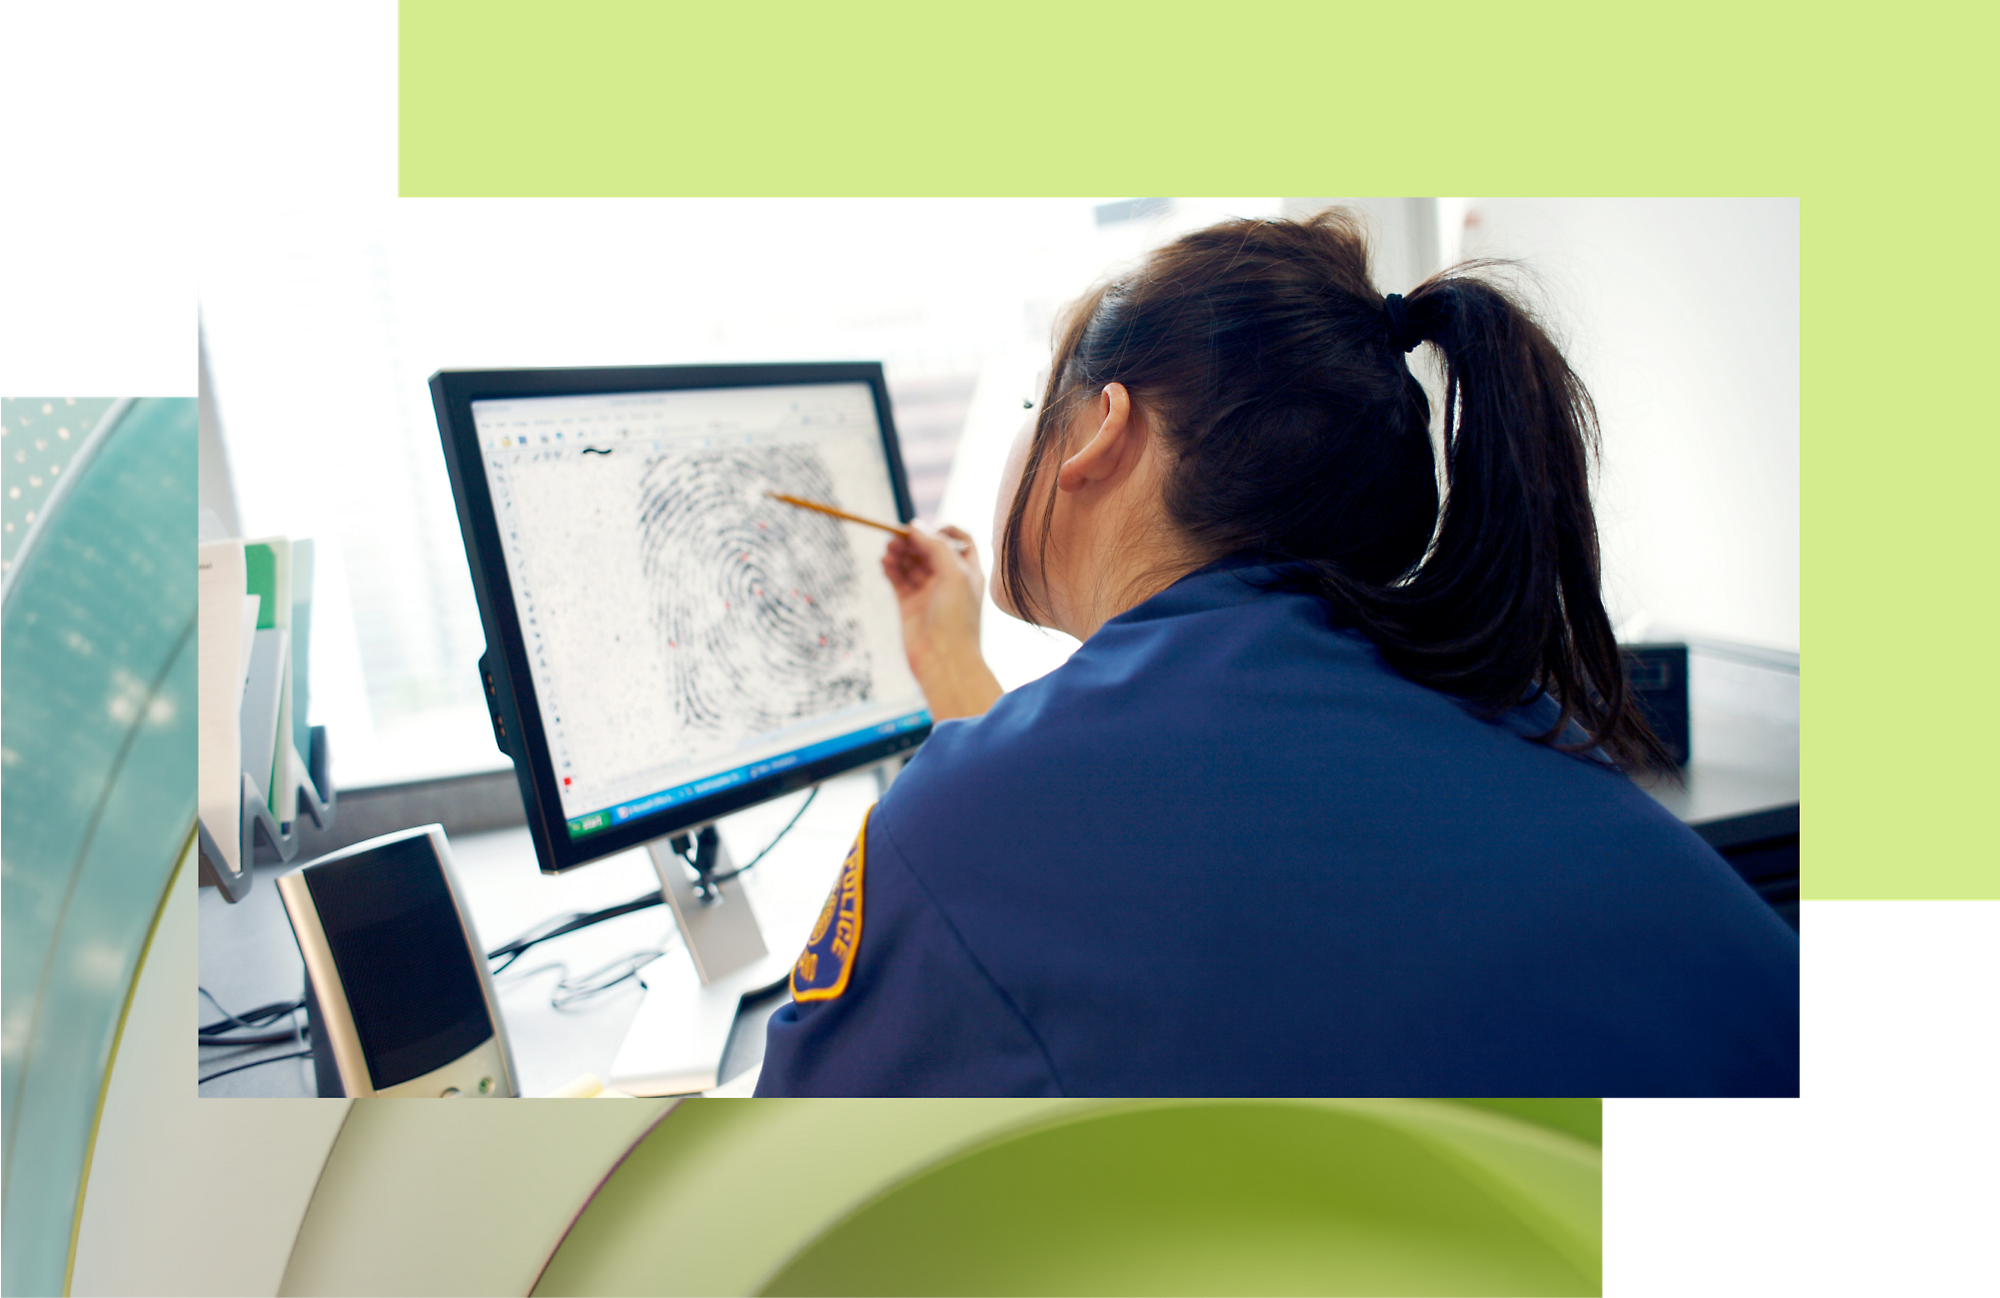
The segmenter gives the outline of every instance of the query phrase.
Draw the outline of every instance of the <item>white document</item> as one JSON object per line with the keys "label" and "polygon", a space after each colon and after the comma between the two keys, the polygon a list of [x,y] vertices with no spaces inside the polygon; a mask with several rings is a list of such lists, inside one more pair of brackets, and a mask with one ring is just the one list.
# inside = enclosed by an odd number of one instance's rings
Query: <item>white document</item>
{"label": "white document", "polygon": [[[288,537],[274,536],[246,540],[247,562],[253,592],[267,599],[259,620],[263,630],[279,629],[290,633],[292,626],[292,545]],[[281,823],[289,823],[295,810],[289,795],[297,774],[290,761],[291,701],[291,659],[288,651],[284,662],[278,724],[284,739],[273,743],[278,762],[273,777],[259,777],[258,784],[266,790],[271,810]],[[267,568],[256,561],[260,550],[269,556]],[[268,585],[261,584],[256,575],[260,570],[268,573]]]}
{"label": "white document", "polygon": [[[278,745],[279,729],[283,716],[283,693],[287,677],[288,631],[268,627],[256,633],[241,714],[242,771],[250,775],[269,802],[275,795],[274,778],[285,775]],[[289,818],[280,814],[281,822]]]}
{"label": "white document", "polygon": [[219,864],[234,872],[241,872],[241,777],[240,720],[249,638],[255,627],[255,600],[246,611],[244,553],[240,539],[203,543],[199,549],[198,616],[198,812],[224,857]]}
{"label": "white document", "polygon": [[243,595],[242,600],[242,618],[241,625],[238,682],[237,688],[239,697],[247,684],[250,667],[251,653],[260,616],[261,598],[255,595]]}
{"label": "white document", "polygon": [[314,572],[314,542],[310,539],[294,539],[291,543],[290,621],[291,645],[290,723],[293,755],[299,782],[310,782],[306,760],[310,755],[309,688],[309,654],[311,646],[311,609]]}

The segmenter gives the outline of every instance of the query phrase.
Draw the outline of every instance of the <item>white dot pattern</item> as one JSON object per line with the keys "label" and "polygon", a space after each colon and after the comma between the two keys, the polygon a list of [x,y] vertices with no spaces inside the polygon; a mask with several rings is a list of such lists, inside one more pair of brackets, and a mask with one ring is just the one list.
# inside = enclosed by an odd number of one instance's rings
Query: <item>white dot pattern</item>
{"label": "white dot pattern", "polygon": [[115,402],[106,398],[0,399],[0,479],[5,481],[0,492],[0,568],[11,568],[18,547],[89,430],[93,428]]}

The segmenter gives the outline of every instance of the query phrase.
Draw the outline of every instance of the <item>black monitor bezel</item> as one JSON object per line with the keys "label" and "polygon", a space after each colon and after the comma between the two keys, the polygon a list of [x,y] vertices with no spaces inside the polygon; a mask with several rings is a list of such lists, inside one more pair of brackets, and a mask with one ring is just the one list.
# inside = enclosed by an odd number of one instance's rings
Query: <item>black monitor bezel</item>
{"label": "black monitor bezel", "polygon": [[508,574],[471,408],[474,401],[702,389],[862,382],[872,393],[900,523],[912,521],[914,514],[881,363],[875,362],[810,363],[438,371],[429,384],[487,646],[482,683],[500,749],[513,761],[541,870],[552,875],[706,823],[738,810],[913,748],[930,733],[928,724],[576,839],[570,838]]}

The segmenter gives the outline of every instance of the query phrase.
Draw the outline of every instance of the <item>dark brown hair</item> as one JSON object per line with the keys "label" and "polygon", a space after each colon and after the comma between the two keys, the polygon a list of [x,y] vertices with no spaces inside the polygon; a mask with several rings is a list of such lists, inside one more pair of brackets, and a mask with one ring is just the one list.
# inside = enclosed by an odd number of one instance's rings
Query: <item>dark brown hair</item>
{"label": "dark brown hair", "polygon": [[[1634,705],[1601,597],[1597,535],[1589,495],[1589,461],[1598,437],[1590,396],[1531,313],[1488,277],[1496,263],[1466,265],[1430,278],[1395,306],[1398,345],[1414,337],[1437,347],[1444,371],[1443,474],[1432,449],[1429,399],[1392,338],[1391,313],[1369,280],[1366,240],[1354,216],[1334,208],[1303,222],[1236,220],[1188,235],[1154,252],[1136,272],[1089,292],[1065,317],[1020,484],[1008,509],[996,577],[1024,615],[1046,615],[1027,577],[1022,540],[1034,482],[1051,455],[1059,462],[1073,414],[1111,382],[1123,383],[1172,457],[1164,501],[1168,517],[1194,555],[1209,560],[1249,553],[1282,563],[1283,583],[1321,596],[1334,623],[1363,632],[1401,673],[1496,716],[1546,690],[1562,711],[1541,741],[1567,748],[1596,746],[1625,768],[1674,766]],[[1034,570],[1044,572],[1056,494],[1051,491],[1040,522]],[[1589,735],[1581,744],[1562,741],[1572,719]]]}

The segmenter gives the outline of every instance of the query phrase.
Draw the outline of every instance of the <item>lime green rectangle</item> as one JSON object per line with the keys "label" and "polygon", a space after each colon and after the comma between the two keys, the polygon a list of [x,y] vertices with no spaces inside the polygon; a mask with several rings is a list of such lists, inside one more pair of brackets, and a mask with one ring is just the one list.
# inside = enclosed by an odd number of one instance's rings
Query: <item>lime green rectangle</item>
{"label": "lime green rectangle", "polygon": [[[1740,117],[1745,87],[1756,87],[1757,112],[1793,125],[1806,107],[1764,92],[1771,78],[1754,41],[1797,32],[1790,20],[1715,5],[1734,40],[1721,43],[1694,18],[1607,21],[1601,6],[1571,5],[1589,32],[1628,26],[1648,55],[1595,63],[1573,59],[1561,48],[1578,37],[1511,7],[1446,2],[1424,9],[1278,2],[1234,12],[1189,4],[1044,0],[973,6],[894,0],[742,6],[627,0],[581,0],[556,8],[513,0],[403,0],[399,25],[399,191],[404,197],[1145,193],[1429,193],[1449,176],[1460,193],[1571,189],[1580,158],[1595,190],[1647,192],[1660,176],[1655,157],[1687,148],[1688,131]],[[1728,191],[1793,192],[1786,154],[1724,152]],[[1502,130],[1496,91],[1534,124],[1525,142]],[[1689,93],[1687,63],[1720,60],[1700,94]],[[1610,100],[1623,114],[1578,108]]]}
{"label": "lime green rectangle", "polygon": [[401,8],[400,191],[405,195],[1472,193],[1801,195],[1801,410],[1804,895],[1810,898],[2000,898],[2000,856],[1979,818],[2000,710],[1975,665],[1991,652],[1996,624],[1989,496],[2000,469],[2000,428],[1980,382],[1994,351],[1995,272],[1982,227],[1995,183],[1988,137],[1993,8],[1925,3],[1899,6],[1892,23],[1832,9],[1808,24],[1787,8],[1701,3],[1664,9],[1594,5],[1260,6],[1248,11],[1154,4],[942,6],[901,3],[735,6],[590,2],[560,7],[409,0]]}

